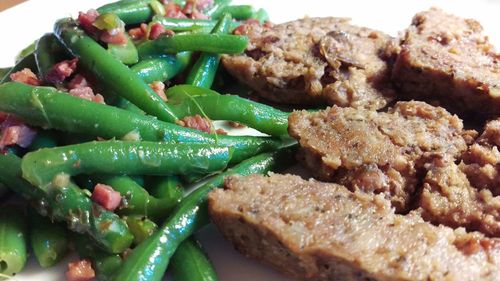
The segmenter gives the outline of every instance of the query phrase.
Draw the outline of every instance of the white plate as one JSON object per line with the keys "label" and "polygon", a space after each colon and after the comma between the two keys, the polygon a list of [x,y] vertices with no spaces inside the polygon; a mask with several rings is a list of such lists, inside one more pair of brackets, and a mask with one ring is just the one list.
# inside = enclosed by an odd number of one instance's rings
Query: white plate
{"label": "white plate", "polygon": [[[263,7],[268,11],[273,21],[277,23],[295,19],[304,16],[335,16],[352,18],[354,23],[381,30],[395,36],[409,24],[413,15],[432,6],[440,7],[449,12],[460,16],[474,18],[479,20],[495,45],[500,47],[500,30],[497,26],[500,7],[500,1],[490,0],[473,1],[439,0],[394,1],[384,0],[369,1],[353,0],[346,1],[296,0],[281,1],[275,0],[255,0],[250,3],[256,7]],[[97,7],[110,1],[102,0],[87,0],[83,1],[71,0],[31,0],[20,5],[0,13],[1,42],[0,47],[0,66],[11,66],[18,51],[30,44],[33,40],[50,31],[55,20],[59,18],[74,15],[79,11]],[[209,227],[199,234],[200,239],[207,251],[215,266],[221,281],[285,281],[290,280],[271,269],[256,262],[246,259],[232,249],[230,245],[222,239],[219,233],[213,227]],[[65,262],[54,268],[47,270],[43,270],[31,259],[29,264],[23,273],[13,279],[23,281],[64,280]],[[251,2],[234,0],[233,3],[246,4]],[[75,257],[71,255],[68,260]]]}

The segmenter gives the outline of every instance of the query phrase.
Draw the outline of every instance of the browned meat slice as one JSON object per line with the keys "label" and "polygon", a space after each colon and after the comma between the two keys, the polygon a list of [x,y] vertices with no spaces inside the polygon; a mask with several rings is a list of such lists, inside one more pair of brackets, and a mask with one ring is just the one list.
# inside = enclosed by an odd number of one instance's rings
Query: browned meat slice
{"label": "browned meat slice", "polygon": [[390,72],[388,61],[395,58],[397,46],[391,37],[381,32],[366,28],[350,25],[348,19],[340,18],[305,18],[299,20],[273,26],[269,28],[254,24],[247,27],[244,33],[250,38],[250,43],[244,55],[224,56],[223,62],[229,72],[256,91],[261,96],[275,102],[291,104],[312,104],[326,101],[329,105],[347,106],[377,109],[384,107],[393,97],[393,89],[389,86]]}
{"label": "browned meat slice", "polygon": [[470,183],[466,176],[455,163],[449,161],[437,160],[426,166],[429,170],[425,178],[421,198],[420,205],[424,219],[432,222],[454,227],[465,227],[469,230],[478,230],[489,236],[500,237],[500,196],[494,197],[489,189],[477,189]]}
{"label": "browned meat slice", "polygon": [[474,187],[481,189],[489,189],[496,196],[500,196],[500,154],[499,150],[500,146],[500,119],[488,122],[483,133],[476,143],[472,145],[464,155],[463,158],[464,163],[461,164],[461,169],[466,173],[469,180]]}
{"label": "browned meat slice", "polygon": [[466,150],[470,132],[464,131],[462,121],[442,108],[432,106],[422,102],[399,102],[385,114],[362,109],[333,107],[329,109],[314,113],[304,111],[291,113],[289,120],[289,134],[300,142],[301,150],[301,160],[318,178],[343,184],[352,190],[362,190],[366,192],[383,193],[390,199],[398,211],[405,211],[418,184],[419,174],[423,176],[423,165],[436,156],[454,158],[459,156]]}
{"label": "browned meat slice", "polygon": [[455,230],[444,226],[436,226],[424,221],[415,212],[405,216],[394,214],[389,202],[379,195],[351,192],[339,185],[311,180],[307,181],[292,175],[272,175],[268,177],[255,175],[247,177],[232,177],[226,180],[225,190],[215,190],[209,196],[209,209],[212,219],[227,239],[240,251],[246,255],[272,265],[283,272],[300,280],[328,281],[333,280],[486,280],[500,280],[500,240],[486,237],[479,233],[465,233],[464,228]]}
{"label": "browned meat slice", "polygon": [[499,55],[488,41],[487,37],[482,34],[482,27],[477,21],[470,19],[464,19],[445,13],[438,9],[434,8],[427,11],[419,13],[413,18],[412,24],[407,30],[402,43],[402,48],[393,70],[392,78],[407,98],[422,100],[439,100],[441,105],[457,113],[464,113],[483,114],[487,116],[494,116],[500,114],[500,72]]}

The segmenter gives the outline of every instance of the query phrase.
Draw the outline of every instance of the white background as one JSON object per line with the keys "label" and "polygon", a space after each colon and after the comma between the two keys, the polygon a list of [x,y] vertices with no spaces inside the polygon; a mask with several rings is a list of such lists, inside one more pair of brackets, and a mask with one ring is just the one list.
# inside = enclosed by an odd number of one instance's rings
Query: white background
{"label": "white background", "polygon": [[[348,17],[352,18],[354,23],[381,30],[395,36],[409,24],[413,15],[432,6],[440,7],[451,13],[466,17],[474,18],[480,21],[494,44],[500,47],[500,30],[498,26],[500,14],[500,1],[490,0],[472,0],[468,1],[446,0],[439,0],[391,1],[385,0],[365,1],[355,0],[331,1],[309,0],[291,0],[287,1],[267,0],[239,1],[233,0],[238,4],[251,4],[257,7],[267,8],[273,22],[277,23],[305,16],[329,16]],[[110,1],[96,0],[31,0],[20,5],[0,13],[0,68],[13,65],[16,54],[23,48],[45,33],[51,31],[54,21],[59,18],[76,15],[78,11],[97,7]],[[215,229],[211,227],[202,232],[199,236],[215,265],[221,281],[290,281],[278,273],[267,267],[246,259],[234,251],[220,236]],[[51,270],[41,270],[32,259],[27,269],[13,279],[21,281],[65,280],[64,275],[65,263]]]}

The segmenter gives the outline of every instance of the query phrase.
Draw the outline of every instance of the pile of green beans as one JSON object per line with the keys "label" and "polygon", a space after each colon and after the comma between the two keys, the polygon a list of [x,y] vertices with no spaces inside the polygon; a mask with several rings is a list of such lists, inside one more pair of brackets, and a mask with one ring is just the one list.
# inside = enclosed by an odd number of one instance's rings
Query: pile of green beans
{"label": "pile of green beans", "polygon": [[[268,20],[266,11],[247,5],[231,5],[230,0],[218,0],[196,12],[206,15],[209,19],[169,18],[166,7],[157,0],[121,0],[95,9],[103,16],[97,20],[112,19],[127,32],[134,28],[147,26],[147,33],[140,39],[124,33],[126,44],[107,43],[100,40],[103,31],[84,31],[77,20],[70,18],[59,19],[55,24],[53,33],[47,33],[23,50],[14,66],[0,70],[0,113],[14,116],[37,131],[37,136],[26,149],[13,145],[1,150],[0,157],[0,207],[13,211],[0,213],[0,280],[21,272],[27,261],[30,249],[39,265],[44,268],[55,266],[74,248],[81,259],[89,260],[98,280],[161,280],[168,268],[176,281],[218,281],[216,271],[193,234],[209,223],[206,201],[207,193],[223,184],[225,177],[236,174],[247,175],[283,169],[291,164],[295,148],[287,133],[288,113],[243,97],[212,91],[212,85],[218,77],[221,56],[243,53],[248,45],[248,37],[232,33],[249,18],[263,23]],[[238,122],[264,133],[263,137],[217,134],[212,124],[213,120]],[[104,96],[105,105],[70,95],[70,80],[77,75],[85,77],[87,86]],[[61,81],[50,81],[56,64],[77,58],[77,68]],[[107,186],[121,200],[116,208],[100,204],[98,198],[99,184]],[[12,81],[11,74],[28,68],[39,78],[37,86]],[[187,118],[199,115],[211,126],[209,133],[185,126]],[[157,24],[170,31],[150,40],[149,32]],[[159,82],[166,84],[166,102],[152,87]],[[186,192],[187,184],[194,179],[203,179],[191,193]],[[182,0],[173,0],[180,8],[192,3]]]}

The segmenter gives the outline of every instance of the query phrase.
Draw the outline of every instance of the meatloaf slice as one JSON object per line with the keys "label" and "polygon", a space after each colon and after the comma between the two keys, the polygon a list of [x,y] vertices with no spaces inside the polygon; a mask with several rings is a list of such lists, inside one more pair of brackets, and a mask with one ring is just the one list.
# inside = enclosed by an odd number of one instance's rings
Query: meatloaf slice
{"label": "meatloaf slice", "polygon": [[261,96],[275,102],[291,104],[310,104],[326,102],[331,105],[359,107],[377,109],[384,107],[393,98],[394,92],[389,84],[390,76],[390,68],[387,63],[395,59],[397,43],[391,37],[378,31],[349,24],[349,19],[329,17],[331,18],[307,18],[273,26],[269,28],[256,24],[248,25],[244,32],[251,40],[244,55],[223,56],[223,62],[226,69],[243,83],[248,85]]}
{"label": "meatloaf slice", "polygon": [[345,187],[335,184],[304,180],[296,176],[286,175],[272,175],[268,177],[254,175],[246,177],[231,177],[226,180],[225,189],[216,190],[209,194],[209,211],[213,221],[228,240],[245,255],[262,261],[299,280],[329,281],[338,280],[500,280],[500,240],[486,237],[479,233],[467,233],[462,229],[455,230],[444,226],[435,226],[424,221],[415,212],[405,216],[394,214],[389,202],[381,196],[348,191]]}
{"label": "meatloaf slice", "polygon": [[470,19],[464,19],[448,14],[436,8],[419,13],[414,17],[411,26],[407,29],[402,42],[402,47],[393,70],[392,79],[406,97],[421,100],[439,100],[441,105],[454,112],[461,113],[471,113],[475,115],[496,116],[500,113],[500,67],[499,60],[500,56],[482,33],[482,27],[477,21]]}
{"label": "meatloaf slice", "polygon": [[478,230],[489,236],[500,237],[500,196],[495,197],[489,189],[479,189],[472,185],[467,178],[466,174],[462,172],[458,165],[450,161],[439,159],[434,159],[436,160],[426,166],[429,170],[425,178],[421,195],[420,204],[423,218],[428,221],[454,227],[465,227],[469,230]]}
{"label": "meatloaf slice", "polygon": [[432,106],[422,102],[399,102],[386,113],[372,111],[361,109],[333,107],[316,113],[301,111],[293,112],[289,118],[289,134],[300,142],[301,150],[300,160],[317,178],[342,184],[353,190],[361,190],[372,193],[382,193],[389,198],[399,212],[407,210],[409,204],[419,182],[419,176],[426,175],[423,166],[435,156],[457,158],[466,150],[469,139],[469,131],[464,131],[462,121],[442,108]]}
{"label": "meatloaf slice", "polygon": [[468,179],[475,188],[482,189],[488,189],[496,196],[500,196],[500,154],[499,150],[500,146],[500,118],[487,123],[483,133],[477,141],[468,150],[463,157],[463,163],[461,164],[461,168],[466,174]]}

